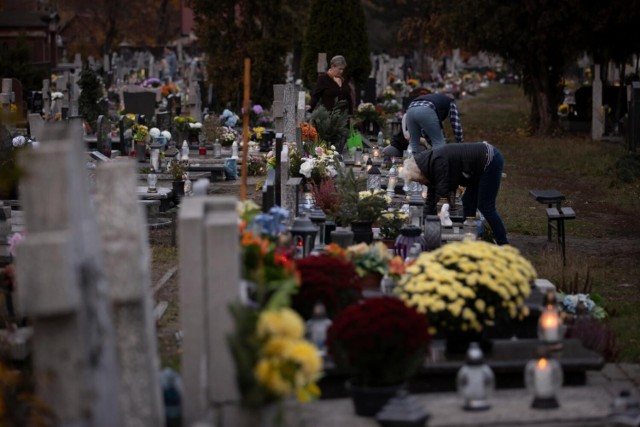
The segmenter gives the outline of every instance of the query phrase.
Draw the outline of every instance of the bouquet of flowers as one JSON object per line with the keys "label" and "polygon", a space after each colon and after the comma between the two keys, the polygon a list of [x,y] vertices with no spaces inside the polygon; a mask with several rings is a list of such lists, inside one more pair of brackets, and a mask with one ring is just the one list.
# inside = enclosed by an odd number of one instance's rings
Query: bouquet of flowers
{"label": "bouquet of flowers", "polygon": [[528,308],[522,304],[531,291],[530,283],[536,278],[536,273],[530,262],[520,255],[518,249],[508,246],[499,246],[482,241],[463,241],[448,244],[432,252],[423,252],[412,265],[407,268],[407,274],[402,278],[396,291],[399,297],[408,305],[427,316],[435,332],[453,331],[452,332],[482,331],[484,327],[492,325],[499,318],[522,318],[528,314]]}
{"label": "bouquet of flowers", "polygon": [[312,125],[310,123],[304,122],[299,124],[300,129],[301,127],[302,133],[302,140],[304,141],[308,141],[317,142],[318,138],[318,134],[316,128]]}
{"label": "bouquet of flowers", "polygon": [[227,337],[236,366],[236,377],[243,405],[257,409],[267,403],[277,403],[290,396],[296,396],[299,401],[307,401],[317,398],[320,392],[316,382],[322,373],[322,362],[318,349],[309,342],[303,339],[304,325],[299,315],[290,308],[291,298],[298,285],[297,273],[290,252],[286,250],[286,245],[277,244],[284,228],[282,222],[287,212],[280,208],[274,208],[267,214],[260,214],[253,203],[244,203],[239,209],[247,229],[243,231],[241,240],[242,258],[242,277],[257,284],[255,298],[244,302],[232,304],[230,308],[236,329]]}
{"label": "bouquet of flowers", "polygon": [[219,117],[220,122],[225,126],[232,128],[236,126],[239,120],[239,116],[231,111],[227,109],[225,109],[221,115]]}
{"label": "bouquet of flowers", "polygon": [[351,246],[346,249],[346,257],[355,265],[357,273],[360,277],[364,276],[368,273],[374,272],[383,275],[388,271],[390,262],[392,257],[387,247],[381,242],[377,242],[370,245],[363,243]]}
{"label": "bouquet of flowers", "polygon": [[604,308],[596,303],[590,296],[589,294],[584,294],[580,293],[576,294],[564,294],[560,293],[559,298],[561,309],[565,312],[573,315],[580,314],[581,309],[590,317],[598,320],[602,320],[606,318],[607,314]]}
{"label": "bouquet of flowers", "polygon": [[220,142],[222,146],[228,147],[232,145],[234,141],[236,141],[238,137],[238,133],[232,128],[227,126],[221,126],[221,132],[219,138]]}
{"label": "bouquet of flowers", "polygon": [[149,129],[147,126],[139,124],[135,124],[131,126],[133,140],[137,143],[143,143],[147,142],[149,135]]}
{"label": "bouquet of flowers", "polygon": [[319,185],[323,179],[335,177],[338,173],[336,169],[335,164],[337,157],[337,153],[334,147],[329,148],[325,148],[321,146],[316,146],[313,151],[311,156],[301,158],[302,162],[300,166],[299,173],[306,178],[312,180],[317,185]]}
{"label": "bouquet of flowers", "polygon": [[195,118],[188,116],[176,116],[174,119],[174,124],[177,131],[185,135],[189,133],[191,129],[191,124],[195,124],[197,122]]}
{"label": "bouquet of flowers", "polygon": [[395,240],[400,233],[402,227],[410,222],[410,218],[408,214],[400,210],[395,210],[391,211],[387,211],[382,213],[379,219],[380,233],[381,238],[387,240]]}
{"label": "bouquet of flowers", "polygon": [[430,343],[429,325],[427,318],[394,297],[369,298],[358,304],[349,306],[334,321],[328,330],[327,341],[328,350],[338,368],[348,374],[355,385],[373,387],[395,385],[407,381],[422,364]]}
{"label": "bouquet of flowers", "polygon": [[362,103],[358,105],[358,106],[354,116],[356,123],[373,123],[377,125],[381,128],[384,126],[385,122],[383,109],[371,103]]}
{"label": "bouquet of flowers", "polygon": [[322,254],[317,256],[308,256],[297,261],[296,268],[300,275],[300,287],[298,293],[293,296],[292,306],[303,318],[308,319],[312,317],[314,305],[318,302],[322,302],[326,309],[329,318],[333,318],[348,306],[357,302],[361,297],[361,288],[359,284],[359,278],[353,264],[347,259],[327,254]]}

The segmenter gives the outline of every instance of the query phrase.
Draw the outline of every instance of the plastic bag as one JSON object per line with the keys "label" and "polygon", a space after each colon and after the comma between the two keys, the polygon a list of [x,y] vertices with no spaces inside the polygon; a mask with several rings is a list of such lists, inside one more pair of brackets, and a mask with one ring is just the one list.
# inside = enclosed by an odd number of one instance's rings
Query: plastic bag
{"label": "plastic bag", "polygon": [[357,132],[354,128],[352,124],[350,127],[350,132],[349,137],[347,140],[347,145],[348,149],[355,149],[359,148],[362,149],[363,147],[362,137],[359,132]]}

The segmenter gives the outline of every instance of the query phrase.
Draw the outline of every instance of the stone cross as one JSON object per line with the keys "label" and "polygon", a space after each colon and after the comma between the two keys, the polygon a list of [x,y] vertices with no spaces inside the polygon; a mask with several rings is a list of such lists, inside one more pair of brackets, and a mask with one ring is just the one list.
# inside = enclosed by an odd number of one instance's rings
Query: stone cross
{"label": "stone cross", "polygon": [[80,92],[80,88],[78,83],[80,79],[81,68],[76,70],[76,72],[71,76],[71,80],[69,86],[69,115],[72,117],[79,115],[79,110],[78,103]]}
{"label": "stone cross", "polygon": [[145,216],[136,194],[137,175],[134,160],[124,159],[124,161],[100,163],[97,169],[95,202],[100,233],[102,237],[106,278],[109,283],[109,296],[112,304],[118,359],[120,364],[121,402],[124,422],[121,426],[136,427],[152,427],[164,425],[164,415],[159,378],[160,369],[157,351],[155,321],[152,304],[150,268],[150,253]]}
{"label": "stone cross", "polygon": [[594,64],[594,76],[592,86],[592,121],[591,132],[593,140],[600,140],[604,132],[604,116],[602,111],[603,87],[601,76],[601,68],[600,64]]}
{"label": "stone cross", "polygon": [[283,113],[283,123],[284,127],[283,131],[285,140],[287,142],[294,142],[296,139],[296,130],[297,126],[296,119],[297,117],[296,108],[298,100],[295,91],[295,86],[291,83],[286,84],[284,89],[283,106],[284,106]]}
{"label": "stone cross", "polygon": [[306,100],[304,91],[298,91],[298,97],[296,109],[296,123],[297,123],[295,139],[299,152],[302,152],[302,137],[300,125],[301,123],[305,122],[306,116]]}
{"label": "stone cross", "polygon": [[272,112],[274,119],[274,127],[276,133],[282,133],[284,130],[284,102],[285,84],[273,84],[274,96],[274,100],[272,106]]}
{"label": "stone cross", "polygon": [[158,72],[155,66],[155,59],[152,54],[149,55],[148,70],[148,77],[151,78],[153,77],[156,78],[158,77]]}
{"label": "stone cross", "polygon": [[195,196],[183,199],[178,218],[179,233],[180,305],[181,328],[183,333],[182,376],[184,386],[183,413],[183,426],[190,426],[209,415],[212,410],[222,411],[225,425],[234,425],[233,420],[229,423],[226,414],[229,409],[223,403],[237,401],[239,397],[236,386],[234,362],[227,343],[227,336],[233,331],[233,323],[229,310],[229,303],[239,300],[240,268],[240,254],[236,207],[237,198],[229,196]]}
{"label": "stone cross", "polygon": [[18,160],[26,172],[21,179],[21,198],[27,235],[17,249],[16,262],[18,287],[17,294],[20,311],[32,320],[34,328],[33,345],[33,365],[37,394],[55,414],[61,426],[94,427],[122,426],[122,413],[119,401],[120,385],[114,333],[99,237],[85,172],[85,149],[79,142],[82,138],[81,120],[48,124],[44,139],[37,150],[26,151]]}

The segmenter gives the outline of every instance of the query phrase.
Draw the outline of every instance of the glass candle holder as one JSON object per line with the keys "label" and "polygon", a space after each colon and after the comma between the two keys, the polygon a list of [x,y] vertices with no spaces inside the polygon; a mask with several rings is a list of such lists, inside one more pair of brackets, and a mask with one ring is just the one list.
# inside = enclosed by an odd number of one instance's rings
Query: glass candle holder
{"label": "glass candle holder", "polygon": [[563,373],[559,363],[554,359],[550,359],[542,357],[528,362],[525,368],[525,384],[528,390],[533,394],[534,398],[531,405],[532,408],[541,409],[551,409],[560,407],[557,397],[557,394],[562,385],[563,377]]}

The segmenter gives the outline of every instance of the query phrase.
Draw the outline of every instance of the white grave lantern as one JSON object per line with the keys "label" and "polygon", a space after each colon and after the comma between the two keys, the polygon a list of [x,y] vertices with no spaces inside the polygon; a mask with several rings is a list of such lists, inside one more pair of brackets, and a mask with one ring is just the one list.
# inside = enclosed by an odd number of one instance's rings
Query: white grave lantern
{"label": "white grave lantern", "polygon": [[376,165],[372,165],[370,169],[368,170],[367,175],[367,190],[379,190],[381,187],[381,174],[380,170]]}
{"label": "white grave lantern", "polygon": [[462,366],[458,372],[456,381],[458,393],[464,402],[463,409],[471,411],[488,410],[492,406],[488,400],[495,387],[495,377],[490,367],[484,362],[483,353],[478,344],[474,342],[469,345],[466,358],[466,364]]}

